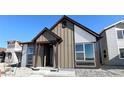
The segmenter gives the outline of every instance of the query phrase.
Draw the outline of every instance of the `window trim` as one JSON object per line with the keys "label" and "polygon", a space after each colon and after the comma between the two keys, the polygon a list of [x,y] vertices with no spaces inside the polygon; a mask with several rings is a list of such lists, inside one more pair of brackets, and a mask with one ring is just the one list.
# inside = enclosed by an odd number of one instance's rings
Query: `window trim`
{"label": "window trim", "polygon": [[120,47],[119,50],[119,59],[124,59],[124,58],[121,58],[120,51],[120,49],[124,49],[124,47]]}
{"label": "window trim", "polygon": [[[94,62],[95,60],[95,48],[94,50],[95,47],[93,42],[86,42],[82,43],[75,43],[75,61],[87,61]],[[92,44],[93,46],[93,54],[94,60],[86,60],[85,48],[85,44]],[[81,52],[82,53],[84,53],[84,60],[77,60],[76,57],[76,53],[79,52],[80,53],[79,51],[76,51],[76,45],[79,44],[83,44],[83,52]]]}

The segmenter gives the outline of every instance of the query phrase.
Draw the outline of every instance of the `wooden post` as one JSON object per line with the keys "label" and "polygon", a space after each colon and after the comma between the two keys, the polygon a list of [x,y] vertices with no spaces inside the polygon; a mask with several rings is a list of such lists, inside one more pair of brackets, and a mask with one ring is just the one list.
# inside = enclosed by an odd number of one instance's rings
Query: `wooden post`
{"label": "wooden post", "polygon": [[35,67],[35,63],[36,55],[36,44],[35,44],[33,57],[33,67]]}
{"label": "wooden post", "polygon": [[58,68],[58,42],[56,45],[56,49],[55,58],[56,68]]}
{"label": "wooden post", "polygon": [[39,44],[38,47],[38,56],[37,60],[38,58],[37,62],[37,66],[40,67],[41,67],[41,44]]}
{"label": "wooden post", "polygon": [[41,45],[41,49],[40,51],[41,53],[40,52],[41,62],[41,67],[44,67],[44,45]]}
{"label": "wooden post", "polygon": [[37,65],[37,60],[38,50],[37,43],[35,46],[35,62],[34,67],[38,66]]}
{"label": "wooden post", "polygon": [[53,45],[53,56],[54,68],[58,68],[58,43],[55,45]]}
{"label": "wooden post", "polygon": [[57,46],[53,45],[53,67],[56,68],[56,58],[55,60],[56,54],[55,55],[56,52],[56,47]]}
{"label": "wooden post", "polygon": [[43,59],[44,63],[44,68],[46,65],[46,47],[45,49],[46,46],[44,44],[44,61]]}

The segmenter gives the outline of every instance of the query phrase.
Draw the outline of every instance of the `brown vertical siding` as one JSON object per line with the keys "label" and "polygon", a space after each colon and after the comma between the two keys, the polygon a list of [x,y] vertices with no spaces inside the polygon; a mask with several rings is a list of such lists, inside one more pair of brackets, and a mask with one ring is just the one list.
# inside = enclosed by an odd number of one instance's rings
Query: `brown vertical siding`
{"label": "brown vertical siding", "polygon": [[61,44],[61,51],[60,49],[61,57],[61,63],[60,67],[63,68],[65,67],[64,63],[65,64],[64,52],[65,54],[64,47],[65,42],[64,33],[64,29],[61,28],[61,37],[63,41]]}
{"label": "brown vertical siding", "polygon": [[74,42],[74,34],[73,36],[74,32],[73,29],[74,27],[72,23],[67,22],[67,27],[66,28],[62,28],[62,24],[60,23],[51,31],[53,32],[62,38],[63,41],[58,45],[58,66],[61,68],[74,68],[74,46],[73,48],[74,44],[73,46]]}
{"label": "brown vertical siding", "polygon": [[[59,44],[58,47],[58,67],[62,66],[61,65],[61,44]],[[57,31],[58,32],[57,35],[60,36],[61,36],[61,25],[59,23],[57,27],[58,28]]]}
{"label": "brown vertical siding", "polygon": [[65,56],[65,68],[68,68],[69,66],[69,60],[68,62],[69,56],[70,56],[72,55],[68,55],[68,51],[69,49],[68,45],[69,41],[68,40],[68,35],[67,37],[68,33],[68,28],[65,28],[65,29],[64,33],[65,31],[64,35],[66,40],[65,39],[65,44],[64,49],[65,47],[65,52],[66,52],[64,56]]}

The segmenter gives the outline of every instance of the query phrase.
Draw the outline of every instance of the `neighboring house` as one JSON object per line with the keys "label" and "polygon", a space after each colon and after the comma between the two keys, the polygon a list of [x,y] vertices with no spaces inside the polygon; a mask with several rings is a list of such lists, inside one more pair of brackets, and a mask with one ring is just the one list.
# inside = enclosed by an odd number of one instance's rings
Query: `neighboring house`
{"label": "neighboring house", "polygon": [[5,60],[5,53],[6,49],[4,48],[0,48],[0,62],[4,62]]}
{"label": "neighboring house", "polygon": [[100,34],[102,37],[102,39],[100,41],[101,54],[101,58],[102,64],[111,65],[124,65],[124,20],[118,22],[114,24],[113,24],[110,26],[105,28]]}
{"label": "neighboring house", "polygon": [[7,42],[7,46],[6,53],[5,62],[10,62],[12,64],[18,64],[20,62],[21,62],[22,57],[21,59],[22,53],[22,49],[21,42],[13,40]]}
{"label": "neighboring house", "polygon": [[36,37],[35,36],[31,42],[26,42],[22,43],[23,45],[22,57],[22,61],[21,66],[34,67],[49,67],[66,68],[85,67],[98,67],[100,66],[99,55],[99,46],[97,41],[98,41],[100,37],[99,34],[96,33],[84,26],[77,22],[66,16],[63,16],[58,22],[53,25],[50,29],[46,28],[44,28]]}

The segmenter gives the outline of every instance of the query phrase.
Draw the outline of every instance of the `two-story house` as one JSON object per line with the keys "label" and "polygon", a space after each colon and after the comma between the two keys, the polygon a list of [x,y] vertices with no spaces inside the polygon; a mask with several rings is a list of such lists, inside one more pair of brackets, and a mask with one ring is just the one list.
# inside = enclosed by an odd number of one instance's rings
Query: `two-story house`
{"label": "two-story house", "polygon": [[124,66],[124,20],[123,20],[121,21],[120,21],[107,27],[100,33],[101,37],[102,37],[100,41],[101,57],[102,64],[109,65],[115,65],[115,66],[119,65]]}

